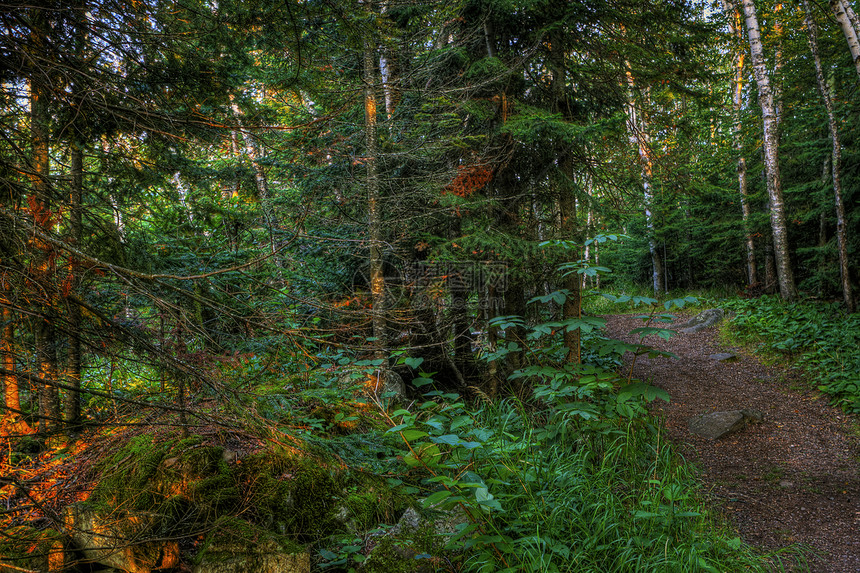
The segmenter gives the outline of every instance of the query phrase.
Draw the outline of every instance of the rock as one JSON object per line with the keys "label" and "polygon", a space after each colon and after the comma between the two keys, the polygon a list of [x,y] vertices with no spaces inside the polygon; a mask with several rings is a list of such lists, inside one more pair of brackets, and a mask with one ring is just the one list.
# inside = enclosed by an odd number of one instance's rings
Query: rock
{"label": "rock", "polygon": [[691,433],[714,440],[734,432],[740,431],[750,422],[759,422],[763,420],[763,415],[756,410],[746,409],[728,411],[712,412],[694,417],[689,420],[688,426]]}
{"label": "rock", "polygon": [[703,311],[693,318],[682,324],[677,326],[678,332],[687,333],[694,333],[709,327],[717,323],[723,319],[726,313],[721,309],[709,309]]}
{"label": "rock", "polygon": [[310,555],[306,551],[292,554],[284,552],[275,544],[265,544],[251,551],[247,546],[223,546],[215,547],[206,555],[211,555],[192,568],[192,573],[310,573]]}
{"label": "rock", "polygon": [[374,573],[402,571],[412,573],[431,573],[439,570],[440,559],[444,554],[444,547],[447,537],[454,533],[470,521],[464,510],[459,507],[449,510],[434,510],[428,515],[421,515],[413,507],[406,510],[396,525],[378,539],[361,569]]}
{"label": "rock", "polygon": [[363,392],[378,399],[396,404],[404,402],[406,397],[406,389],[404,381],[400,375],[389,369],[383,370],[381,380],[378,372],[370,374],[363,370],[353,369],[344,372],[337,377],[337,386],[344,390],[361,386]]}
{"label": "rock", "polygon": [[198,553],[193,558],[192,573],[310,573],[310,554],[306,551],[304,546],[293,542],[285,537],[236,517],[223,517],[211,524],[211,530],[200,544]]}
{"label": "rock", "polygon": [[737,360],[737,356],[732,353],[716,353],[708,356],[709,358],[716,361],[725,362],[731,362]]}
{"label": "rock", "polygon": [[790,488],[794,486],[793,482],[787,480],[783,480],[779,482],[779,486],[783,488]]}
{"label": "rock", "polygon": [[110,568],[114,568],[130,573],[148,573],[157,568],[169,569],[179,564],[179,549],[177,541],[146,541],[147,534],[156,527],[160,516],[146,512],[124,512],[115,510],[102,514],[83,503],[76,503],[66,507],[65,520],[65,528],[74,543],[82,552],[86,558]]}
{"label": "rock", "polygon": [[396,403],[402,403],[405,399],[405,385],[401,376],[392,370],[385,370],[381,387],[376,390],[378,396],[388,399]]}

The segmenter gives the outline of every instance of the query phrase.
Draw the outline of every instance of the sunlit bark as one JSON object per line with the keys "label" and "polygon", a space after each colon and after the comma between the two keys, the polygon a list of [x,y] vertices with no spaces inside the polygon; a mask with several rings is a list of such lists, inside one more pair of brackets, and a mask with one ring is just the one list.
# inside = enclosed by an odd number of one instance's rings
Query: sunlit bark
{"label": "sunlit bark", "polygon": [[778,121],[770,79],[766,66],[761,40],[759,25],[753,0],[742,0],[753,68],[757,82],[759,102],[762,109],[764,158],[767,190],[769,198],[775,262],[781,298],[792,301],[797,295],[790,259],[788,243],[786,218],[781,186],[778,151]]}
{"label": "sunlit bark", "polygon": [[852,8],[849,0],[841,0],[842,5],[844,10],[850,21],[856,33],[860,33],[860,19]]}
{"label": "sunlit bark", "polygon": [[[74,427],[80,423],[81,413],[80,391],[82,362],[80,333],[81,327],[81,309],[76,303],[68,304],[69,336],[68,358],[66,368],[66,383],[68,387],[64,397],[64,420],[67,426]],[[83,168],[83,152],[77,144],[72,144],[71,149],[71,166],[70,213],[70,239],[75,246],[80,247],[83,233],[82,228]],[[70,263],[68,271],[73,286],[77,279],[75,266]]]}
{"label": "sunlit bark", "polygon": [[[34,344],[40,377],[47,382],[39,387],[39,406],[40,413],[39,430],[44,433],[57,427],[59,420],[59,393],[56,385],[57,377],[56,342],[53,320],[52,296],[54,276],[50,245],[34,240],[32,274],[38,289],[39,309],[40,315],[34,321]],[[49,153],[49,123],[48,92],[41,83],[31,81],[30,85],[31,183],[30,209],[36,225],[50,233],[51,201]],[[40,30],[44,29],[46,24],[40,10],[34,10],[33,45],[40,45],[44,42]]]}
{"label": "sunlit bark", "polygon": [[383,272],[381,214],[379,178],[377,169],[378,137],[377,99],[375,91],[375,57],[376,49],[370,40],[365,40],[363,57],[364,103],[365,161],[368,211],[368,219],[370,282],[372,311],[372,329],[376,359],[386,359],[385,304],[384,296],[385,290],[385,282]]}
{"label": "sunlit bark", "polygon": [[723,5],[728,18],[730,34],[739,42],[734,54],[733,65],[732,114],[733,143],[737,156],[737,175],[745,239],[748,284],[752,285],[758,282],[756,265],[755,244],[751,229],[750,220],[751,211],[748,196],[746,161],[743,152],[742,127],[741,119],[745,53],[741,48],[743,31],[740,11],[727,0],[723,0]]}
{"label": "sunlit bark", "polygon": [[635,97],[635,79],[628,67],[626,74],[626,78],[629,89],[627,107],[628,129],[631,142],[637,149],[640,163],[646,232],[652,263],[652,287],[655,294],[660,294],[666,291],[665,277],[663,261],[659,251],[655,235],[655,229],[653,217],[653,202],[654,198],[652,185],[653,175],[653,161],[651,156],[650,139],[648,132],[648,123],[644,116],[638,112]]}

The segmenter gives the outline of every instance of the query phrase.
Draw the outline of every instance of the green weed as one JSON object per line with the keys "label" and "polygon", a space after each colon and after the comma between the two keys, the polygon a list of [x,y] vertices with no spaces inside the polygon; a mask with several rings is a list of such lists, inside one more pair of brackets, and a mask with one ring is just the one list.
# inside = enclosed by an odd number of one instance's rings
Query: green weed
{"label": "green weed", "polygon": [[860,318],[857,314],[846,315],[839,304],[808,302],[784,303],[774,295],[751,300],[733,299],[725,302],[724,307],[736,313],[729,326],[731,333],[746,343],[757,345],[760,351],[787,359],[813,374],[818,389],[828,395],[833,403],[850,412],[860,412],[860,353],[855,352],[860,345]]}

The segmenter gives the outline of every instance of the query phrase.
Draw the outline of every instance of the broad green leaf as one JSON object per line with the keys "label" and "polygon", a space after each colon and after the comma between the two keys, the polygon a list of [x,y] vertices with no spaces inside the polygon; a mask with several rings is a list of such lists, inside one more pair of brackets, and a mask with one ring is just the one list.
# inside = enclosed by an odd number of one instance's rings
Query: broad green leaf
{"label": "broad green leaf", "polygon": [[408,441],[415,440],[429,435],[427,432],[415,429],[406,429],[401,432],[404,439]]}
{"label": "broad green leaf", "polygon": [[423,500],[422,504],[424,508],[430,508],[435,506],[449,497],[454,493],[449,490],[441,490],[432,494]]}

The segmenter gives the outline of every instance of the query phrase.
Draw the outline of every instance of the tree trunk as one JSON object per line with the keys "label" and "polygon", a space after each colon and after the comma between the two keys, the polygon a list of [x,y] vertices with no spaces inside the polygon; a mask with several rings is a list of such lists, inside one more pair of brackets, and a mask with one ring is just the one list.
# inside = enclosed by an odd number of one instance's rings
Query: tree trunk
{"label": "tree trunk", "polygon": [[[80,334],[81,328],[81,309],[76,303],[72,302],[68,305],[69,318],[69,338],[68,357],[66,371],[66,383],[68,387],[64,398],[65,422],[68,427],[73,428],[79,425],[81,416],[81,407],[80,398],[82,359]],[[72,144],[71,149],[70,227],[70,239],[76,248],[80,248],[83,234],[82,223],[83,175],[83,152],[77,144]],[[76,281],[74,264],[70,261],[68,272],[70,281]]]}
{"label": "tree trunk", "polygon": [[792,300],[796,298],[796,288],[790,258],[788,243],[788,233],[780,177],[778,151],[778,117],[775,110],[773,93],[771,89],[770,80],[766,67],[755,8],[753,0],[743,0],[743,4],[752,62],[758,88],[758,95],[763,117],[763,140],[766,176],[771,216],[771,229],[773,237],[774,254],[781,297],[785,300]]}
{"label": "tree trunk", "polygon": [[[377,99],[375,91],[375,56],[376,48],[370,40],[365,40],[363,59],[364,98],[365,120],[364,130],[365,134],[365,157],[368,215],[370,284],[372,311],[372,334],[374,339],[375,359],[380,360],[387,360],[385,301],[385,283],[383,271],[382,242],[382,225],[379,178],[377,168]],[[384,361],[382,367],[388,367]]]}
{"label": "tree trunk", "polygon": [[635,80],[628,66],[626,77],[629,89],[627,110],[628,120],[628,127],[631,143],[637,148],[640,163],[643,192],[646,232],[652,264],[652,287],[656,296],[666,291],[664,267],[663,261],[659,251],[655,235],[655,228],[653,218],[653,192],[652,185],[653,163],[651,155],[647,121],[637,110],[635,96]]}
{"label": "tree trunk", "polygon": [[[468,316],[468,296],[474,284],[474,266],[470,268],[464,263],[455,263],[445,273],[451,299],[451,328],[450,337],[453,342],[454,360],[454,366],[461,374],[469,368],[472,352],[471,325]],[[452,242],[459,241],[462,234],[462,223],[460,215],[455,212],[451,212],[449,222],[449,237]]]}
{"label": "tree trunk", "polygon": [[858,74],[860,76],[860,40],[858,40],[858,33],[851,21],[843,3],[841,0],[830,0],[830,6],[835,16],[841,27]]}
{"label": "tree trunk", "polygon": [[[563,240],[580,242],[582,233],[577,221],[577,202],[574,183],[574,162],[569,152],[563,154],[558,160],[559,181],[556,186],[560,213],[560,233]],[[566,67],[565,62],[565,35],[558,29],[551,37],[550,67],[552,75],[553,111],[561,113],[569,118],[570,112],[565,100]],[[563,285],[567,293],[562,309],[562,321],[569,321],[581,318],[581,306],[582,276],[576,273],[572,273],[564,277]],[[567,362],[574,364],[581,364],[581,329],[565,327],[563,336],[564,344],[567,349]]]}
{"label": "tree trunk", "polygon": [[20,401],[20,389],[16,373],[15,354],[15,333],[13,312],[5,305],[11,302],[12,290],[4,278],[3,291],[2,324],[2,339],[0,339],[0,364],[4,371],[2,376],[4,397],[4,403],[7,410],[3,417],[2,423],[4,430],[9,435],[17,433],[32,433],[32,429],[24,421],[21,415],[22,409]]}
{"label": "tree trunk", "polygon": [[[569,186],[563,185],[560,190],[561,194],[560,201],[562,222],[561,233],[566,240],[578,240],[580,234],[576,220],[577,215],[573,191]],[[581,293],[582,277],[576,273],[570,273],[564,280],[564,287],[568,292],[562,309],[563,321],[581,318]],[[580,329],[565,328],[564,335],[564,343],[567,350],[567,362],[575,364],[581,364],[581,333]]]}
{"label": "tree trunk", "polygon": [[[0,366],[3,370],[0,380],[2,380],[3,396],[3,404],[7,409],[4,413],[0,422],[5,435],[12,435],[18,433],[32,433],[32,429],[24,421],[21,414],[22,410],[20,400],[20,387],[16,373],[15,346],[15,315],[12,310],[15,292],[10,280],[13,275],[8,263],[14,256],[14,241],[10,236],[0,236],[0,260],[4,264],[0,274],[0,321]],[[14,197],[10,197],[7,205],[5,201],[0,202],[3,207],[14,206],[15,202]]]}
{"label": "tree trunk", "polygon": [[841,187],[841,146],[839,136],[838,124],[834,111],[833,97],[824,75],[819,52],[817,27],[812,16],[807,0],[802,0],[805,11],[805,24],[808,31],[807,37],[813,57],[818,85],[827,114],[832,146],[830,163],[835,202],[835,207],[837,222],[837,243],[841,284],[844,302],[849,312],[854,312],[855,304],[850,281],[848,255],[848,245],[845,212]]}
{"label": "tree trunk", "polygon": [[743,35],[741,14],[737,7],[724,0],[723,5],[728,17],[730,33],[738,43],[734,56],[733,67],[734,71],[732,97],[732,127],[733,143],[737,156],[737,174],[745,240],[748,284],[753,285],[758,282],[756,265],[755,246],[750,220],[751,209],[749,205],[745,158],[743,154],[742,128],[741,119],[743,84],[743,74],[745,54],[741,48]]}
{"label": "tree trunk", "polygon": [[[53,320],[54,314],[52,295],[55,276],[50,255],[50,246],[34,239],[33,250],[33,275],[38,285],[40,304],[39,313],[34,322],[34,343],[40,378],[47,382],[39,387],[39,399],[40,411],[39,432],[48,432],[56,428],[60,419],[59,412],[59,396],[57,387],[56,344]],[[50,234],[51,214],[49,147],[49,114],[47,89],[41,83],[30,81],[30,100],[32,156],[31,191],[34,224]],[[41,44],[41,37],[34,31],[34,41]],[[37,15],[34,20],[44,25],[42,19]],[[39,30],[39,23],[33,27]]]}
{"label": "tree trunk", "polygon": [[850,21],[856,33],[860,33],[860,19],[854,11],[851,6],[849,0],[841,0],[842,5],[844,10]]}

